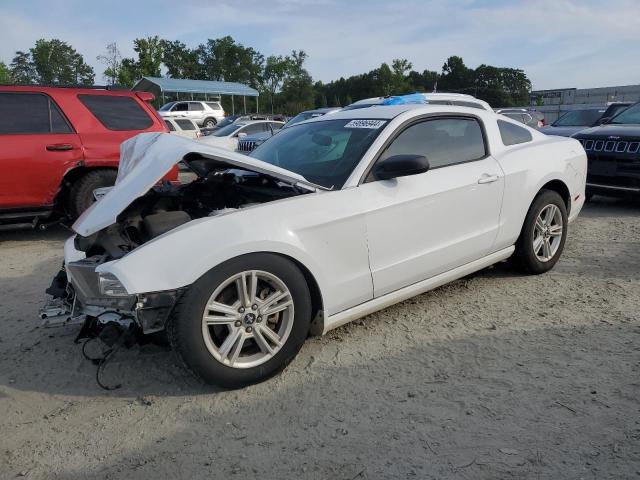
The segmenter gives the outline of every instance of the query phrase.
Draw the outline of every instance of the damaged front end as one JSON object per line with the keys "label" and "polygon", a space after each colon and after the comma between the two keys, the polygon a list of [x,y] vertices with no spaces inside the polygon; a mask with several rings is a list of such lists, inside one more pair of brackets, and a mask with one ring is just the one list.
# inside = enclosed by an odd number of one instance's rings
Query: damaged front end
{"label": "damaged front end", "polygon": [[[321,187],[311,184],[297,174],[240,154],[229,152],[171,135],[154,133],[140,135],[122,144],[120,168],[115,186],[107,191],[101,190],[94,205],[82,214],[73,226],[76,235],[65,243],[65,263],[47,291],[49,298],[40,315],[45,326],[84,324],[82,335],[91,336],[97,333],[83,331],[89,328],[99,331],[107,325],[118,326],[124,331],[135,331],[137,335],[144,336],[162,331],[166,326],[177,302],[189,285],[179,285],[176,289],[153,292],[129,292],[115,274],[100,270],[103,265],[115,262],[149,242],[193,221],[224,215],[262,204],[318,191]],[[179,161],[184,162],[196,176],[195,180],[183,185],[157,183]]]}

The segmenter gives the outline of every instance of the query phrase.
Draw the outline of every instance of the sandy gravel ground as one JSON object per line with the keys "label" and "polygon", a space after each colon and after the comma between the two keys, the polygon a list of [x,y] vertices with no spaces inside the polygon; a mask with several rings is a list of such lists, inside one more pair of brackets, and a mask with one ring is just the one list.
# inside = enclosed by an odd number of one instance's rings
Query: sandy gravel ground
{"label": "sandy gravel ground", "polygon": [[640,205],[597,198],[573,225],[562,260],[551,273],[535,277],[518,275],[502,264],[336,330],[323,338],[311,338],[291,366],[280,377],[240,391],[218,391],[201,385],[181,372],[169,352],[152,345],[121,352],[105,372],[105,380],[123,383],[122,389],[107,393],[94,383],[95,367],[81,357],[80,346],[72,344],[76,329],[42,329],[36,317],[45,289],[60,263],[64,231],[1,233],[0,242],[0,479],[22,477],[37,479],[157,478],[368,479],[398,478],[441,479],[640,479]]}

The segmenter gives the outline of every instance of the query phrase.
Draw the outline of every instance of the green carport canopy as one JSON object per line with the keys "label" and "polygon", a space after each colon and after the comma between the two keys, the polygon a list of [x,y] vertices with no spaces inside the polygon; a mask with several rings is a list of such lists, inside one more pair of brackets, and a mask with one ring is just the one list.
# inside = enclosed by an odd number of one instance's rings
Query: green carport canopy
{"label": "green carport canopy", "polygon": [[251,97],[256,97],[256,111],[258,106],[258,101],[259,91],[241,83],[233,82],[199,80],[152,77],[142,77],[132,88],[133,91],[140,91],[151,92],[158,98],[164,99],[165,94],[184,94],[191,95],[192,99],[194,94],[198,95],[213,96],[230,95],[233,103],[234,96]]}

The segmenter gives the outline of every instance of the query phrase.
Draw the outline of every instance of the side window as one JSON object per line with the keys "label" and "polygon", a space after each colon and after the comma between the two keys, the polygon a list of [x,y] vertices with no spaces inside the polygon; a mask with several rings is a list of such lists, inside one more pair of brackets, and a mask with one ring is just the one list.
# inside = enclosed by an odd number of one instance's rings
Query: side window
{"label": "side window", "polygon": [[204,110],[204,108],[201,103],[197,102],[189,102],[189,111],[200,111]]}
{"label": "side window", "polygon": [[141,106],[133,98],[126,96],[81,94],[77,96],[80,100],[87,108],[99,121],[103,126],[110,130],[116,131],[139,130],[145,130],[153,125],[153,121]]}
{"label": "side window", "polygon": [[481,126],[477,120],[470,118],[445,118],[428,120],[411,126],[404,130],[387,148],[382,155],[381,159],[403,154],[411,154],[424,155],[428,160],[431,168],[443,167],[480,159],[486,156],[486,149]]}
{"label": "side window", "polygon": [[190,120],[186,119],[176,119],[175,121],[178,126],[183,130],[195,130],[195,126],[194,125]]}
{"label": "side window", "polygon": [[184,102],[179,102],[170,110],[173,111],[188,111],[189,109],[188,103]]}
{"label": "side window", "polygon": [[532,140],[532,135],[527,129],[499,119],[497,122],[502,141],[505,146],[515,145],[528,142]]}
{"label": "side window", "polygon": [[257,123],[248,125],[242,129],[241,129],[239,133],[245,133],[248,135],[252,135],[258,133],[264,132],[266,131],[268,127],[266,122],[260,122],[262,123]]}
{"label": "side window", "polygon": [[38,134],[61,133],[73,133],[71,128],[55,103],[47,95],[35,93],[0,93],[0,134]]}
{"label": "side window", "polygon": [[165,122],[170,131],[175,131],[175,128],[172,122],[165,120]]}
{"label": "side window", "polygon": [[280,123],[271,122],[270,125],[273,131],[276,131],[282,128],[283,125]]}
{"label": "side window", "polygon": [[211,109],[216,110],[222,110],[222,108],[220,104],[216,102],[208,102],[206,103]]}

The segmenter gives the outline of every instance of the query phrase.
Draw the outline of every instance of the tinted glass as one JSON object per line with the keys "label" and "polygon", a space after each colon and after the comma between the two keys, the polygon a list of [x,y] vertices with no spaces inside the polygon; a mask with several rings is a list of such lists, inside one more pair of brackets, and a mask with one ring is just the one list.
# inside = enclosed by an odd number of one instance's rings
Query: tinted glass
{"label": "tinted glass", "polygon": [[[357,120],[341,119],[299,124],[283,130],[252,152],[251,156],[299,174],[311,182],[330,188],[341,188],[346,180],[360,161],[363,155],[386,125],[387,120]],[[362,126],[367,122],[369,126]]]}
{"label": "tinted glass", "polygon": [[528,142],[532,140],[531,132],[524,128],[502,120],[498,120],[497,122],[503,144],[506,146],[524,143]]}
{"label": "tinted glass", "polygon": [[168,121],[165,120],[165,122],[170,131],[175,131],[175,128],[172,122]]}
{"label": "tinted glass", "polygon": [[51,128],[51,133],[71,133],[73,132],[71,128],[61,112],[53,100],[49,99],[50,110]]}
{"label": "tinted glass", "polygon": [[268,127],[267,122],[251,124],[243,128],[239,133],[244,133],[248,135],[251,135],[267,131]]}
{"label": "tinted glass", "polygon": [[283,126],[283,124],[279,123],[271,122],[270,125],[272,129],[273,130],[275,131],[281,129]]}
{"label": "tinted glass", "polygon": [[103,125],[108,129],[117,131],[136,130],[145,130],[153,125],[153,121],[140,105],[133,98],[124,96],[98,95],[79,95],[78,98],[99,121]]}
{"label": "tinted glass", "polygon": [[184,102],[176,103],[172,111],[188,111],[189,109],[188,103]]}
{"label": "tinted glass", "polygon": [[190,102],[189,105],[189,110],[192,111],[200,111],[204,110],[204,108],[201,103],[197,102]]}
{"label": "tinted glass", "polygon": [[381,159],[397,155],[410,154],[425,156],[428,160],[431,168],[441,167],[479,159],[486,155],[486,151],[481,127],[477,120],[465,118],[449,118],[429,120],[413,125],[404,130],[389,146],[382,155]]}
{"label": "tinted glass", "polygon": [[46,95],[23,93],[0,93],[0,134],[37,134],[60,133],[71,133],[72,130],[55,104]]}
{"label": "tinted glass", "polygon": [[604,109],[591,109],[589,110],[582,110],[570,111],[566,113],[555,122],[554,121],[553,126],[589,126],[597,122],[604,112]]}
{"label": "tinted glass", "polygon": [[171,102],[162,106],[159,110],[160,111],[169,111],[175,104],[175,102]]}
{"label": "tinted glass", "polygon": [[176,119],[175,121],[178,126],[183,130],[195,130],[195,126],[194,125],[190,120],[182,119]]}
{"label": "tinted glass", "polygon": [[608,113],[607,111],[609,117],[613,117],[627,108],[628,108],[628,105],[612,105],[609,109]]}
{"label": "tinted glass", "polygon": [[615,124],[640,124],[640,102],[629,107],[614,117],[610,123]]}
{"label": "tinted glass", "polygon": [[217,124],[218,128],[221,128],[229,125],[236,121],[238,117],[236,116],[230,116],[226,117],[221,121]]}
{"label": "tinted glass", "polygon": [[207,106],[214,110],[222,110],[222,108],[220,104],[216,102],[206,102]]}
{"label": "tinted glass", "polygon": [[245,125],[243,124],[237,124],[233,123],[219,128],[212,133],[212,136],[220,137],[224,137],[232,135],[234,133],[243,126]]}
{"label": "tinted glass", "polygon": [[316,112],[303,112],[299,114],[290,119],[286,124],[287,127],[301,122],[312,118],[318,117],[323,115],[322,113]]}

